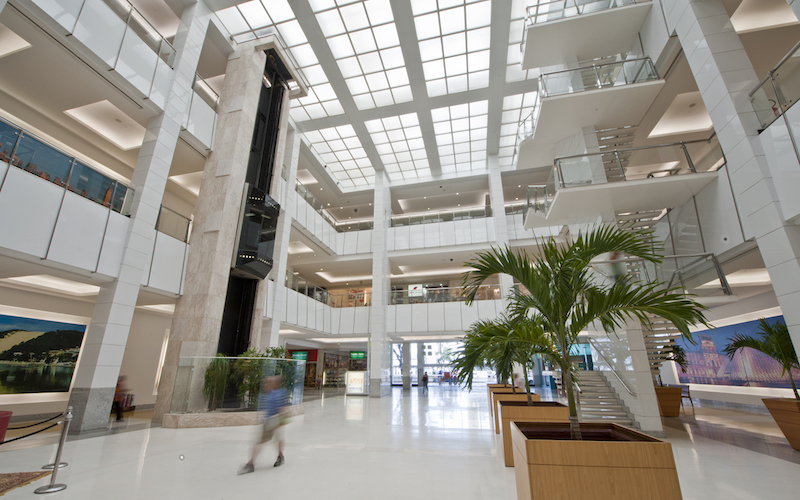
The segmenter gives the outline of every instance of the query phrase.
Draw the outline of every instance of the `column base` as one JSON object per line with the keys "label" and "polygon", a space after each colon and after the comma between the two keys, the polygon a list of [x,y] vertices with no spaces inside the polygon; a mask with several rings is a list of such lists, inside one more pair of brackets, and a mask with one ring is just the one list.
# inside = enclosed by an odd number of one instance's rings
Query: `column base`
{"label": "column base", "polygon": [[104,429],[107,427],[114,395],[115,391],[115,387],[108,388],[96,388],[92,389],[82,388],[73,388],[70,397],[68,405],[73,407],[73,418],[69,431],[70,434],[78,434],[90,431]]}
{"label": "column base", "polygon": [[372,397],[379,398],[389,396],[391,395],[391,386],[387,383],[383,383],[382,379],[378,378],[379,379],[370,379],[369,390],[369,396]]}
{"label": "column base", "polygon": [[411,377],[409,376],[406,376],[402,377],[402,386],[404,391],[410,391],[411,389]]}

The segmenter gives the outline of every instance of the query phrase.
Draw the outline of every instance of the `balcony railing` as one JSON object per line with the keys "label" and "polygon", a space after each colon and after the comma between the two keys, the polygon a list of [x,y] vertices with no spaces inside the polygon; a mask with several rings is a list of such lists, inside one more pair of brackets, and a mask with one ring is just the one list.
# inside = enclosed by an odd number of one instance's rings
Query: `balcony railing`
{"label": "balcony railing", "polygon": [[176,53],[175,49],[141,13],[128,0],[101,0],[124,21],[128,28],[135,32],[160,58],[171,67],[173,67]]}
{"label": "balcony railing", "polygon": [[[597,0],[593,1],[589,0],[539,0],[536,4],[527,7],[526,11],[525,28],[535,24],[540,24],[556,20],[594,13],[618,7],[627,6],[638,2],[635,0]],[[643,3],[641,0],[637,3]]]}
{"label": "balcony railing", "polygon": [[542,74],[539,78],[539,92],[531,113],[522,120],[518,127],[518,143],[532,136],[536,128],[543,98],[621,86],[658,80],[658,75],[650,57],[646,57],[580,67]]}
{"label": "balcony railing", "polygon": [[762,131],[766,128],[793,105],[800,97],[800,42],[798,42],[761,81],[749,94],[750,100],[760,121]]}
{"label": "balcony railing", "polygon": [[636,258],[629,258],[614,260],[594,261],[591,266],[601,275],[612,279],[616,277],[617,272],[614,266],[623,265],[626,272],[639,282],[646,283],[661,282],[661,289],[669,289],[678,288],[683,289],[685,293],[700,297],[717,297],[732,296],[733,294],[720,263],[713,253],[664,256],[658,264]]}
{"label": "balcony railing", "polygon": [[[421,290],[413,290],[391,291],[389,305],[406,304],[450,302],[462,302],[467,299],[463,295],[464,287],[453,287],[451,288],[424,288]],[[501,289],[499,285],[484,285],[479,287],[474,300],[498,300],[502,299]]]}
{"label": "balcony railing", "polygon": [[453,211],[449,211],[409,215],[393,216],[391,219],[391,227],[399,227],[424,224],[446,222],[462,220],[486,218],[492,216],[492,211],[490,206]]}
{"label": "balcony railing", "polygon": [[162,205],[160,208],[159,215],[156,224],[156,230],[181,241],[188,243],[191,225],[191,219],[180,214]]}
{"label": "balcony railing", "polygon": [[74,157],[25,130],[0,119],[0,160],[19,168],[121,214],[126,216],[130,216],[130,208],[133,198],[133,190],[127,186],[98,172]]}

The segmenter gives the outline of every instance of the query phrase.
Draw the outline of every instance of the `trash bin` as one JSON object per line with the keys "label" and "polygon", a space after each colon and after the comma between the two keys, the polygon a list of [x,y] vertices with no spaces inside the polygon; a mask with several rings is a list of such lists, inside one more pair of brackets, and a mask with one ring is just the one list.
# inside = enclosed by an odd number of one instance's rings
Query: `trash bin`
{"label": "trash bin", "polygon": [[13,412],[9,411],[0,411],[0,443],[4,442],[6,432],[11,416]]}

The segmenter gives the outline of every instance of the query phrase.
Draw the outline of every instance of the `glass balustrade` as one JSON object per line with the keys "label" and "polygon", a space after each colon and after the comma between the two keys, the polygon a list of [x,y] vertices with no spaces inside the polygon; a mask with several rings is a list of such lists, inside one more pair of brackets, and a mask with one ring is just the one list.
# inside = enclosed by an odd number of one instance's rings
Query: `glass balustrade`
{"label": "glass balustrade", "polygon": [[134,32],[167,64],[173,68],[176,53],[175,49],[141,13],[127,0],[101,0],[127,24],[128,28]]}
{"label": "glass balustrade", "polygon": [[800,98],[800,41],[793,48],[767,75],[749,94],[750,100],[759,119],[762,131],[780,116]]}
{"label": "glass balustrade", "polygon": [[[389,305],[426,303],[447,302],[461,302],[466,300],[463,287],[454,287],[450,288],[423,288],[420,290],[409,290],[391,291]],[[502,299],[501,289],[499,285],[485,285],[479,287],[474,300],[498,300]]]}
{"label": "glass balustrade", "polygon": [[546,185],[537,185],[535,186],[528,186],[526,196],[526,206],[528,210],[533,210],[534,212],[545,216],[549,208],[550,201],[548,195]]}
{"label": "glass balustrade", "polygon": [[70,155],[34,135],[3,120],[0,120],[0,160],[19,168],[94,202],[126,216],[130,216],[130,208],[133,198],[133,190],[121,183],[102,174]]}
{"label": "glass balustrade", "polygon": [[302,403],[303,396],[306,360],[300,360],[251,357],[218,357],[181,357],[178,362],[169,413],[177,414],[219,412],[252,411],[256,409],[264,378],[274,376],[280,376],[280,386],[289,392],[288,404],[293,406]]}
{"label": "glass balustrade", "polygon": [[159,215],[156,224],[156,230],[181,241],[188,242],[192,220],[162,205],[160,208]]}
{"label": "glass balustrade", "polygon": [[220,98],[216,91],[201,77],[196,73],[192,87],[193,91],[210,107],[215,111],[216,111]]}
{"label": "glass balustrade", "polygon": [[[637,3],[638,0],[539,0],[536,3],[527,7],[526,11],[525,28],[533,25],[582,15],[595,13],[610,9],[629,5]],[[643,0],[639,0],[638,3],[642,3]]]}
{"label": "glass balustrade", "polygon": [[557,158],[551,178],[556,189],[563,188],[634,180],[656,178],[717,170],[725,164],[725,158],[717,139],[714,135],[710,140],[688,142],[624,149]]}

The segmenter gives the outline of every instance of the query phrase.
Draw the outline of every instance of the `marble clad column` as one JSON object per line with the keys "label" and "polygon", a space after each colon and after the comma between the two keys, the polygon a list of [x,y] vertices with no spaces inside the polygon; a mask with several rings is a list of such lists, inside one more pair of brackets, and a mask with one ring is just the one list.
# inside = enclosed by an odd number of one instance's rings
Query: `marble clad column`
{"label": "marble clad column", "polygon": [[800,227],[785,222],[758,132],[760,122],[747,95],[757,84],[759,80],[720,0],[706,0],[702,1],[676,0],[664,6],[668,24],[678,36],[726,157],[732,187],[747,238],[754,237],[771,278],[772,284],[795,347],[800,349],[800,292],[797,285],[800,279]]}
{"label": "marble clad column", "polygon": [[391,394],[390,376],[391,362],[390,354],[391,343],[386,334],[386,319],[390,285],[390,273],[388,251],[386,243],[391,211],[391,196],[388,177],[384,171],[377,171],[375,175],[374,202],[374,225],[372,237],[372,253],[373,257],[372,280],[372,296],[370,312],[369,342],[370,396],[375,397],[387,396]]}
{"label": "marble clad column", "polygon": [[[488,157],[488,162],[489,176],[488,174],[490,199],[495,233],[495,247],[501,249],[509,245],[509,240],[507,224],[507,219],[505,213],[505,204],[499,158],[496,154]],[[505,274],[500,274],[499,277],[503,306],[507,306],[507,298],[510,291],[514,284],[512,276]]]}
{"label": "marble clad column", "polygon": [[417,342],[417,370],[418,378],[417,376],[418,385],[421,385],[422,377],[425,370],[424,365],[425,353],[424,346],[424,342]]}
{"label": "marble clad column", "polygon": [[281,319],[285,317],[286,297],[285,279],[287,272],[288,249],[291,236],[291,221],[296,215],[296,206],[297,194],[295,187],[302,135],[298,130],[287,136],[286,150],[289,157],[289,169],[283,192],[279,201],[281,208],[281,213],[276,231],[276,236],[274,249],[272,277],[274,281],[271,294],[265,299],[272,302],[272,313],[267,327],[262,333],[261,347],[274,347],[279,345],[279,334]]}
{"label": "marble clad column", "polygon": [[177,54],[171,88],[164,113],[150,119],[131,179],[131,186],[134,191],[129,228],[118,280],[101,286],[86,335],[69,402],[75,414],[69,432],[74,433],[106,428],[109,414],[141,283],[149,267],[149,259],[154,246],[155,227],[181,124],[188,109],[194,75],[211,13],[204,4],[198,3],[184,9],[174,44]]}
{"label": "marble clad column", "polygon": [[403,342],[402,347],[402,385],[404,391],[409,391],[411,387],[411,351],[409,342]]}
{"label": "marble clad column", "polygon": [[239,45],[228,61],[218,112],[215,134],[215,148],[205,164],[202,184],[197,201],[190,248],[188,254],[184,293],[177,301],[165,360],[160,381],[153,422],[160,423],[164,413],[169,412],[180,357],[203,356],[215,356],[217,349],[233,254],[238,236],[237,231],[252,137],[267,54],[256,48],[259,42],[255,41]]}

